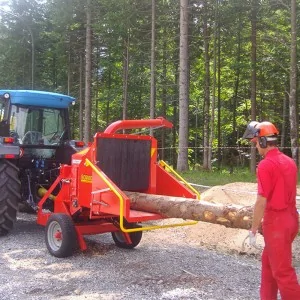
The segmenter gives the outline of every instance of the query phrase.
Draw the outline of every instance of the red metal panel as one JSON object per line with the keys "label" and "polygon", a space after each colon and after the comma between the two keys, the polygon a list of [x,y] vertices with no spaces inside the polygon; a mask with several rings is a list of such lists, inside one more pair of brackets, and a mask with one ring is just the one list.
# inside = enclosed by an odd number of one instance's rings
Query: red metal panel
{"label": "red metal panel", "polygon": [[173,176],[169,173],[163,168],[159,165],[156,165],[157,176],[156,179],[156,194],[161,195],[165,195],[169,196],[180,197],[191,198],[196,199],[197,197],[196,195],[181,183]]}
{"label": "red metal panel", "polygon": [[75,224],[76,228],[81,235],[88,235],[99,234],[109,232],[119,231],[119,229],[111,223],[97,222],[99,223],[87,224]]}
{"label": "red metal panel", "polygon": [[154,220],[159,220],[164,218],[161,215],[153,213],[146,212],[142,211],[130,210],[129,215],[126,219],[129,222],[142,222]]}

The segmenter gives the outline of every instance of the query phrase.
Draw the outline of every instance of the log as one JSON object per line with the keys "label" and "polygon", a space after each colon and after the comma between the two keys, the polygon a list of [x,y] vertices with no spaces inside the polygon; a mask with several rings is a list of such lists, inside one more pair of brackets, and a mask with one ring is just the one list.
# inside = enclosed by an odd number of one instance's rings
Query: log
{"label": "log", "polygon": [[124,193],[129,197],[131,209],[148,212],[157,213],[168,218],[180,218],[190,220],[201,221],[223,225],[231,228],[250,229],[251,227],[253,210],[253,206],[244,206],[228,204],[216,204],[205,201],[186,198],[160,195],[156,195],[133,192],[126,192]]}

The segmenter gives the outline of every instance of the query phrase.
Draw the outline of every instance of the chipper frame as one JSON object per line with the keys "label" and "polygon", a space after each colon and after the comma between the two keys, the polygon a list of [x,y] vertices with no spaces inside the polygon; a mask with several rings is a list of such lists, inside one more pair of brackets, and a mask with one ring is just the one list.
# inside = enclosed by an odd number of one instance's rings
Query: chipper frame
{"label": "chipper frame", "polygon": [[[164,127],[171,128],[173,124],[162,118],[146,120],[127,120],[114,122],[102,133],[96,133],[92,144],[82,151],[72,155],[71,165],[61,165],[60,174],[48,191],[42,188],[38,191],[41,197],[38,206],[37,223],[46,227],[46,244],[50,253],[57,257],[63,257],[70,256],[79,244],[81,251],[87,248],[83,235],[89,235],[110,232],[116,245],[122,248],[133,248],[139,244],[142,236],[142,231],[165,227],[180,226],[194,224],[198,222],[183,221],[178,224],[159,226],[153,225],[142,227],[139,223],[163,219],[162,215],[145,211],[137,211],[130,208],[130,200],[123,191],[139,192],[149,194],[183,197],[197,199],[198,195],[196,191],[186,183],[182,182],[182,178],[173,171],[173,175],[167,170],[173,170],[165,163],[157,160],[157,140],[150,136],[129,134],[125,133],[117,134],[118,130],[132,129],[150,127]],[[49,213],[43,206],[49,197],[54,201],[54,211]]]}

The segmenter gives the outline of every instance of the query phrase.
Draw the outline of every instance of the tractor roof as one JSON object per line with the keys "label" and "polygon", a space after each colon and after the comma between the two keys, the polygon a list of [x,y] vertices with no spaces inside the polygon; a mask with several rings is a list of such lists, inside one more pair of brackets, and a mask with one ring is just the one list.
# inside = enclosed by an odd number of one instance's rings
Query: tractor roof
{"label": "tractor roof", "polygon": [[55,93],[42,91],[30,90],[0,90],[0,96],[2,96],[6,93],[10,94],[11,103],[14,104],[26,105],[39,106],[55,108],[68,108],[71,103],[76,100],[73,97],[66,95]]}

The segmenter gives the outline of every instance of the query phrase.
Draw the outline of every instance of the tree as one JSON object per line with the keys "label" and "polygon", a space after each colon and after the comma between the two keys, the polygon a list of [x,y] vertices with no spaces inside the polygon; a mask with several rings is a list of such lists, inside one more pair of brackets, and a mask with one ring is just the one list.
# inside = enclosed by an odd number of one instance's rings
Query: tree
{"label": "tree", "polygon": [[179,77],[179,135],[177,167],[178,171],[184,171],[188,170],[188,126],[189,104],[189,94],[188,92],[189,88],[188,81],[189,77],[188,54],[188,22],[189,18],[188,9],[188,0],[180,0],[180,54]]}
{"label": "tree", "polygon": [[87,144],[90,140],[91,134],[91,86],[92,64],[92,42],[91,19],[91,0],[87,0],[86,4],[86,46],[85,69],[85,107],[84,130],[84,140]]}
{"label": "tree", "polygon": [[[152,13],[151,26],[152,24],[151,31],[151,73],[150,94],[150,117],[152,120],[155,116],[156,92],[155,91],[155,63],[156,56],[155,55],[155,41],[156,37],[155,32],[156,12],[156,1],[152,0]],[[150,131],[150,135],[153,135],[153,131],[151,127]]]}
{"label": "tree", "polygon": [[128,82],[129,62],[129,53],[130,37],[129,28],[127,34],[127,39],[124,39],[124,44],[123,63],[123,87],[122,106],[123,110],[122,117],[123,120],[127,119],[128,98]]}
{"label": "tree", "polygon": [[[66,93],[90,103],[92,109],[87,108],[83,117],[84,104],[72,106],[72,123],[75,138],[82,136],[85,129],[102,130],[110,122],[124,118],[137,119],[149,117],[149,107],[151,107],[151,116],[162,115],[175,123],[173,130],[159,136],[153,133],[159,141],[161,156],[180,170],[185,170],[192,164],[202,162],[205,167],[212,169],[216,160],[220,167],[232,167],[232,147],[240,146],[237,158],[243,163],[252,149],[239,142],[247,123],[252,119],[273,121],[281,130],[281,145],[288,154],[296,156],[298,133],[296,93],[297,89],[297,68],[296,23],[291,23],[291,1],[273,0],[248,0],[222,1],[216,0],[190,1],[167,0],[163,1],[135,0],[89,0],[92,14],[90,28],[92,32],[91,67],[82,81],[90,76],[90,95],[84,95],[84,85],[80,78],[80,59],[84,57],[87,44],[87,1],[75,0],[7,0],[9,11],[21,17],[21,20],[0,12],[0,87],[30,89],[33,81],[35,89]],[[215,102],[217,114],[214,119],[214,108],[210,98]],[[30,29],[34,40],[34,52],[31,44]],[[209,38],[215,35],[215,42],[211,43]],[[215,80],[209,81],[211,74]],[[204,145],[204,158],[201,150]],[[82,128],[86,120],[86,128]]]}
{"label": "tree", "polygon": [[82,57],[83,55],[80,56],[79,73],[79,136],[80,140],[83,140],[83,125],[84,127],[83,120],[84,110],[83,91],[83,57]]}
{"label": "tree", "polygon": [[[256,64],[257,64],[256,60],[257,44],[257,19],[258,1],[256,0],[251,0],[251,97],[251,120],[256,120],[256,75],[257,69]],[[251,147],[251,162],[250,166],[252,174],[253,173],[255,173],[256,169],[256,149],[255,147]]]}
{"label": "tree", "polygon": [[209,169],[209,160],[208,162],[209,156],[209,124],[210,94],[210,68],[209,45],[209,35],[210,37],[208,26],[208,14],[207,1],[204,1],[203,6],[203,27],[204,49],[204,63],[205,67],[204,78],[204,95],[203,122],[204,120],[203,129],[203,169]]}
{"label": "tree", "polygon": [[291,0],[291,49],[290,53],[291,57],[290,64],[290,85],[289,104],[290,126],[290,131],[292,152],[292,156],[298,166],[299,160],[299,154],[298,149],[299,145],[298,138],[298,114],[296,94],[297,88],[297,27],[296,20],[297,22],[296,5],[296,0]]}
{"label": "tree", "polygon": [[217,73],[217,45],[218,31],[219,23],[218,25],[219,4],[219,0],[217,0],[216,3],[215,11],[214,16],[214,22],[213,43],[213,76],[212,95],[211,110],[210,129],[209,142],[208,163],[208,169],[211,170],[212,168],[212,153],[214,136],[215,122],[215,111],[216,95]]}

